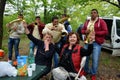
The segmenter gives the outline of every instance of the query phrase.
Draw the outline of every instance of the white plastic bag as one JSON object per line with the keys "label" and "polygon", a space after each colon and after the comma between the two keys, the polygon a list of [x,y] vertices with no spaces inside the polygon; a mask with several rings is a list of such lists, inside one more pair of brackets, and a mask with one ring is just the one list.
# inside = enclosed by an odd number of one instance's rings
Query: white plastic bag
{"label": "white plastic bag", "polygon": [[66,80],[69,76],[68,72],[62,67],[56,67],[58,68],[54,68],[52,71],[53,76],[54,80]]}
{"label": "white plastic bag", "polygon": [[0,64],[0,77],[6,76],[6,75],[10,77],[12,76],[15,77],[17,76],[17,69],[10,64],[9,62],[1,61]]}
{"label": "white plastic bag", "polygon": [[[87,79],[83,74],[80,78],[74,79],[77,80],[87,80]],[[69,72],[69,75],[73,77],[76,77],[77,75],[77,73],[75,73]]]}
{"label": "white plastic bag", "polygon": [[79,80],[87,80],[85,76],[83,75],[79,78],[77,79]]}

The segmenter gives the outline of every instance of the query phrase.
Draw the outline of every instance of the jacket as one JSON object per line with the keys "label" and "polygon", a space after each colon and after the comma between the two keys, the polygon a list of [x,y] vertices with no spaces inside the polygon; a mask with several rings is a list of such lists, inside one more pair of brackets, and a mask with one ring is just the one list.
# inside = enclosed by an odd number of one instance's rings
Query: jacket
{"label": "jacket", "polygon": [[[46,24],[40,23],[40,25],[38,25],[39,34],[41,39],[43,38],[42,30],[44,29],[45,25]],[[32,34],[35,26],[34,27],[35,23],[31,23],[33,24],[28,25],[28,28],[31,34]]]}
{"label": "jacket", "polygon": [[50,44],[49,45],[49,50],[47,51],[45,51],[44,45],[45,47],[44,42],[45,41],[39,40],[37,39],[32,36],[32,34],[29,34],[27,35],[30,40],[36,45],[38,46],[37,51],[35,57],[35,63],[38,65],[44,65],[48,67],[51,67],[52,63],[52,59],[53,55],[55,52],[55,47],[52,43]]}
{"label": "jacket", "polygon": [[[94,26],[95,36],[95,40],[98,44],[102,44],[104,41],[105,36],[109,33],[108,32],[107,25],[103,19],[97,18],[99,19],[95,22]],[[87,26],[90,20],[87,20],[84,25],[81,31],[82,34],[86,34],[85,31],[87,30]]]}
{"label": "jacket", "polygon": [[[8,23],[12,26],[10,26],[10,30],[8,31],[10,31],[9,36],[9,38],[20,38],[20,35],[24,33],[25,31],[23,30],[25,30],[23,25],[23,21],[18,21],[20,22],[13,20],[12,22],[14,23]],[[12,29],[15,27],[17,27],[17,30]],[[13,22],[14,21],[16,22]]]}
{"label": "jacket", "polygon": [[[73,70],[73,72],[78,72],[80,68],[81,58],[80,52],[81,48],[82,47],[78,44],[76,44],[73,48],[71,52],[71,54],[69,53],[67,53],[71,55],[70,56],[68,59],[65,60],[71,59],[70,60],[72,61],[70,61],[71,63],[71,67]],[[67,44],[63,46],[65,47],[62,48],[62,51],[60,55],[62,57],[59,59],[63,59],[63,57],[67,56],[65,54],[68,54],[66,53],[67,51],[65,53],[65,49],[69,46]],[[59,60],[63,63],[60,64],[64,64],[64,61]],[[68,66],[70,66],[69,64]]]}
{"label": "jacket", "polygon": [[[63,36],[62,33],[66,33],[67,35],[67,31],[65,29],[63,24],[58,23],[58,25],[54,26],[53,26],[53,23],[49,23],[45,25],[45,27],[42,32],[43,34],[48,32],[52,34],[54,43],[55,43],[59,42],[62,36]],[[56,30],[53,30],[53,29],[55,26]]]}

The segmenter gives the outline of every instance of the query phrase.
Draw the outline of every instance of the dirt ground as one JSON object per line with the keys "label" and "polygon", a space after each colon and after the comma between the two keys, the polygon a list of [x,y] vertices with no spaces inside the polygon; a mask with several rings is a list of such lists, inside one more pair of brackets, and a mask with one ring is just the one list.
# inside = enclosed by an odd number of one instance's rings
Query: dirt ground
{"label": "dirt ground", "polygon": [[[97,80],[120,80],[120,77],[117,77],[117,75],[120,75],[120,57],[112,56],[110,51],[102,50],[101,54],[100,59],[99,67],[97,75]],[[29,51],[29,47],[27,46],[29,46],[29,42],[23,41],[22,42],[19,48],[19,50],[21,55],[27,55]],[[7,61],[7,54],[2,58],[0,58],[0,61]],[[90,76],[88,74],[87,79],[90,80]],[[23,45],[24,43],[24,47]],[[41,80],[43,80],[42,78]],[[13,58],[14,60],[14,57]]]}

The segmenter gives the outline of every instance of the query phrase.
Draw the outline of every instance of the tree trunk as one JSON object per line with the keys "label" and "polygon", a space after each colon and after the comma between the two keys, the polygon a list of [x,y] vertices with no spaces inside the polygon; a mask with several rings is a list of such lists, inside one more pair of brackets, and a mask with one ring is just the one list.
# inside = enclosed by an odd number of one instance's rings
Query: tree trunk
{"label": "tree trunk", "polygon": [[120,7],[120,0],[118,0],[118,3]]}
{"label": "tree trunk", "polygon": [[45,5],[44,8],[44,23],[47,23],[47,10]]}
{"label": "tree trunk", "polygon": [[64,8],[64,14],[67,14],[67,10],[68,9]]}
{"label": "tree trunk", "polygon": [[0,50],[2,48],[2,44],[3,32],[3,15],[5,7],[6,1],[7,0],[0,0]]}

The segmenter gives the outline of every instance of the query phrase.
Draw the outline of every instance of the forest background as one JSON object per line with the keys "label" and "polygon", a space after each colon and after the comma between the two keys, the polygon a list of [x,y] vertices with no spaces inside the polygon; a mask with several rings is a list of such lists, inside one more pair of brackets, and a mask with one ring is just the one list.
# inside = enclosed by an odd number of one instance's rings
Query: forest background
{"label": "forest background", "polygon": [[[60,19],[62,14],[66,13],[65,14],[69,15],[70,19],[70,22],[74,32],[75,31],[76,31],[79,26],[85,22],[86,18],[90,16],[90,13],[91,9],[95,8],[98,9],[99,13],[99,16],[102,17],[113,18],[111,17],[116,16],[120,17],[120,0],[0,0],[0,49],[3,49],[5,52],[5,56],[2,58],[0,58],[0,61],[7,60],[8,50],[7,45],[8,47],[8,29],[6,26],[7,23],[17,18],[17,16],[20,12],[21,13],[25,16],[24,17],[25,20],[28,24],[34,21],[35,17],[36,16],[40,16],[43,23],[44,22],[46,24],[50,22],[51,22],[51,17],[55,15],[57,15]],[[120,59],[119,57],[111,56],[111,52],[102,50],[101,55],[99,67],[98,74],[97,73],[98,79],[96,80],[120,80],[120,78],[116,76],[120,74]],[[21,35],[21,40],[19,48],[20,54],[21,55],[28,55],[29,53],[29,40],[26,36],[25,34],[23,35]],[[89,78],[88,75],[87,77]],[[14,56],[13,57],[14,59]]]}
{"label": "forest background", "polygon": [[74,32],[78,28],[80,24],[83,24],[88,16],[90,16],[90,10],[94,8],[98,9],[100,18],[101,17],[107,17],[112,18],[114,16],[120,16],[120,0],[0,0],[1,7],[0,8],[0,48],[4,48],[4,44],[3,40],[7,38],[8,38],[8,33],[7,35],[8,29],[6,28],[6,24],[11,21],[17,18],[17,14],[22,13],[24,16],[24,18],[28,24],[34,21],[35,17],[36,16],[40,16],[42,21],[46,24],[50,22],[51,22],[51,17],[55,15],[57,15],[60,19],[62,14],[66,13],[65,14],[69,15],[70,19],[70,22],[72,26]]}

